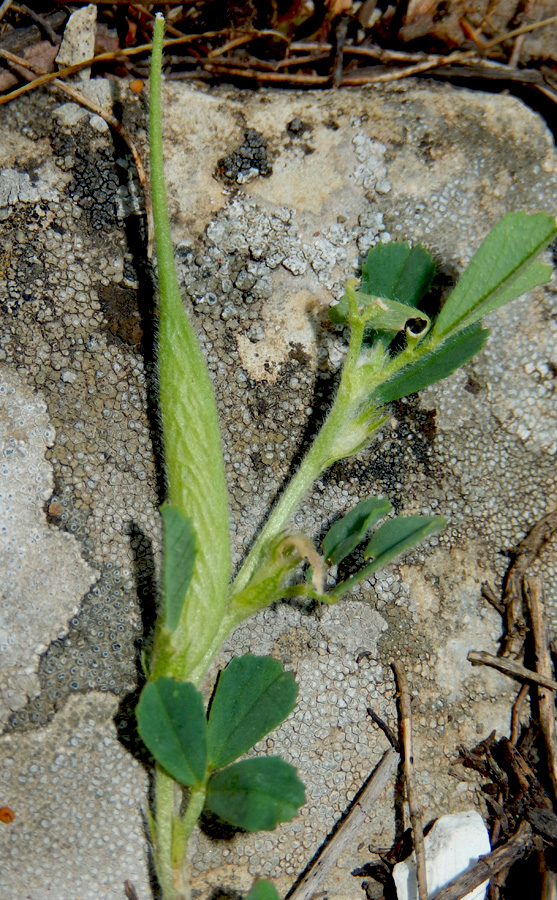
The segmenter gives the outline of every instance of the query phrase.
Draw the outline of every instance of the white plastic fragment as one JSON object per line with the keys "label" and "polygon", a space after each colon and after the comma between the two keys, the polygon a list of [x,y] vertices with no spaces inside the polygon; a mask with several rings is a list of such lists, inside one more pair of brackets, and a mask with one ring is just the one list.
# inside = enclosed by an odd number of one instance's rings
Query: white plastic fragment
{"label": "white plastic fragment", "polygon": [[[488,832],[481,815],[475,811],[469,811],[440,817],[424,840],[426,856],[426,867],[428,896],[431,897],[454,878],[473,866],[480,856],[489,853],[491,849]],[[418,900],[415,853],[395,866],[393,872],[398,900]],[[467,895],[462,900],[483,900],[488,885],[488,880]]]}

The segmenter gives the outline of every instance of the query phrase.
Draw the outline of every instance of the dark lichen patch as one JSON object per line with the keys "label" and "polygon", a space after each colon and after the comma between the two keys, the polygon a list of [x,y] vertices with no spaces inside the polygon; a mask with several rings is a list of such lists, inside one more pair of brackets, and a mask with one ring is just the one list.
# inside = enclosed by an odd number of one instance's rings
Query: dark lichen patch
{"label": "dark lichen patch", "polygon": [[350,460],[337,463],[325,474],[323,481],[327,485],[345,481],[357,484],[360,496],[379,495],[389,497],[397,514],[407,510],[409,500],[415,491],[419,492],[426,483],[430,483],[432,496],[444,477],[437,464],[433,444],[436,431],[435,411],[423,411],[415,397],[393,406],[394,415],[383,428],[378,438],[370,448]]}
{"label": "dark lichen patch", "polygon": [[306,155],[310,155],[315,152],[315,148],[308,142],[311,137],[313,129],[311,125],[304,121],[299,117],[295,117],[286,125],[286,131],[288,139],[287,146],[298,147]]}
{"label": "dark lichen patch", "polygon": [[302,345],[298,342],[290,342],[289,358],[297,362],[303,366],[312,366],[313,361],[309,354],[304,349]]}
{"label": "dark lichen patch", "polygon": [[311,126],[307,123],[303,121],[300,117],[295,117],[288,123],[287,127],[287,131],[296,136],[296,137],[300,137],[307,133],[311,132]]}
{"label": "dark lichen patch", "polygon": [[137,302],[137,294],[135,290],[115,284],[106,285],[100,284],[98,290],[98,294],[102,310],[107,320],[109,332],[123,342],[139,350],[142,344],[143,330],[141,316]]}
{"label": "dark lichen patch", "polygon": [[396,403],[395,404],[396,417],[400,423],[398,427],[400,437],[413,436],[413,450],[415,458],[424,462],[429,461],[432,456],[431,447],[436,434],[436,414],[434,410],[424,410],[420,406],[417,394]]}
{"label": "dark lichen patch", "polygon": [[464,386],[464,390],[471,394],[475,396],[481,393],[484,386],[470,375],[467,381]]}
{"label": "dark lichen patch", "polygon": [[434,137],[430,134],[426,133],[416,145],[416,150],[429,168],[433,167],[439,152],[440,146],[440,142],[438,138]]}
{"label": "dark lichen patch", "polygon": [[[28,311],[39,309],[43,300],[43,290],[44,260],[35,244],[28,240],[28,228],[36,214],[30,213],[27,208],[17,209],[10,215],[9,230],[0,226],[0,241],[3,245],[3,249],[0,253],[0,276],[3,282],[0,286],[0,312],[12,315],[24,305]],[[1,240],[6,234],[6,240]]]}
{"label": "dark lichen patch", "polygon": [[269,176],[272,172],[272,167],[269,161],[266,140],[261,133],[250,127],[245,132],[241,145],[234,151],[218,161],[215,176],[229,184],[244,184],[259,176]]}
{"label": "dark lichen patch", "polygon": [[99,137],[91,141],[90,128],[76,128],[70,132],[58,129],[51,134],[51,145],[57,166],[66,172],[71,172],[72,176],[67,188],[68,196],[85,214],[87,220],[95,231],[115,228],[120,222],[118,195],[120,180],[116,166],[114,145],[105,138]]}

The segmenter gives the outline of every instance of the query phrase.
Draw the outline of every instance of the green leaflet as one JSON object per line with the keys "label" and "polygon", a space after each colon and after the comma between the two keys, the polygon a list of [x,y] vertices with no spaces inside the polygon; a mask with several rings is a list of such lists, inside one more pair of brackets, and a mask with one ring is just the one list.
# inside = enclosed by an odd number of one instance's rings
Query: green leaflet
{"label": "green leaflet", "polygon": [[373,561],[345,581],[337,584],[331,594],[339,600],[347,591],[367,578],[380,568],[405,551],[411,548],[428,536],[444,528],[447,521],[443,516],[415,516],[398,516],[387,521],[375,531],[364,552],[365,558],[373,557]]}
{"label": "green leaflet", "polygon": [[361,288],[363,292],[389,298],[411,306],[416,307],[429,288],[435,273],[435,266],[429,252],[421,244],[411,248],[407,242],[392,242],[386,245],[380,244],[370,249],[362,271]]}
{"label": "green leaflet", "polygon": [[322,542],[323,556],[332,565],[336,565],[348,556],[364,539],[367,533],[378,520],[388,514],[392,508],[390,502],[384,498],[372,497],[359,503],[329,529]]}
{"label": "green leaflet", "polygon": [[440,516],[429,517],[431,516],[412,515],[407,517],[399,516],[389,520],[377,529],[363,552],[366,559],[373,557],[376,568],[384,565],[404,551],[411,548],[429,535],[444,528],[447,520]]}
{"label": "green leaflet", "polygon": [[254,885],[246,896],[246,900],[280,900],[279,895],[274,885],[270,882],[266,880],[259,880],[254,883]]}
{"label": "green leaflet", "polygon": [[220,674],[210,710],[208,721],[208,752],[209,764],[214,768],[225,766],[249,750],[254,744],[279,725],[293,710],[297,694],[297,687],[292,672],[285,672],[278,661],[269,657],[256,657],[249,654],[232,660]]}
{"label": "green leaflet", "polygon": [[191,519],[185,517],[181,511],[165,503],[161,508],[161,515],[163,523],[163,586],[165,617],[165,623],[170,631],[174,631],[178,624],[192,575],[196,554],[195,534]]}
{"label": "green leaflet", "polygon": [[[435,271],[435,267],[431,256],[421,245],[411,248],[406,242],[392,242],[385,245],[378,245],[370,249],[362,273],[360,288],[357,297],[388,300],[393,302],[393,308],[405,305],[415,308],[429,288]],[[343,324],[347,321],[349,309],[348,301],[345,295],[338,304],[330,309],[329,314],[333,322]],[[368,322],[374,330],[397,332],[405,327],[400,321],[404,313],[399,309],[397,323],[389,325],[387,317],[381,322],[375,320]],[[367,306],[365,300],[358,299],[358,305]],[[407,310],[405,315],[408,319],[417,317],[409,315]],[[429,321],[423,314],[419,313],[423,319]]]}
{"label": "green leaflet", "polygon": [[207,790],[206,805],[210,810],[231,824],[248,831],[272,830],[281,822],[289,821],[296,816],[299,808],[305,801],[305,791],[294,767],[277,756],[244,760],[219,771],[212,776]]}
{"label": "green leaflet", "polygon": [[419,391],[447,377],[474,357],[483,346],[489,334],[489,330],[481,328],[481,323],[477,323],[447,339],[428,353],[426,341],[419,348],[424,354],[415,360],[378,386],[373,392],[373,398],[379,404],[385,404]]}
{"label": "green leaflet", "polygon": [[536,258],[557,233],[555,218],[542,213],[529,215],[522,211],[505,215],[489,233],[474,256],[444,305],[434,325],[433,334],[436,339],[467,327],[488,313],[500,307],[535,287],[548,281],[551,276],[551,267],[541,264]]}
{"label": "green leaflet", "polygon": [[200,783],[205,775],[207,761],[206,722],[202,694],[190,683],[179,682],[170,678],[162,677],[147,683],[143,689],[136,712],[139,733],[143,741],[158,762],[180,783],[190,786]]}

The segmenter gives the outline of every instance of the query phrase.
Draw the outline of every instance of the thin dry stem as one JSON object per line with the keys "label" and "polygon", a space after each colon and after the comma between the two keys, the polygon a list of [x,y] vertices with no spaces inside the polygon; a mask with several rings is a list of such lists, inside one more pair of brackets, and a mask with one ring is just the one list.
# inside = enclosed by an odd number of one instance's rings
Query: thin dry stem
{"label": "thin dry stem", "polygon": [[552,691],[557,691],[557,682],[527,668],[514,660],[496,656],[483,651],[470,651],[467,656],[468,661],[475,665],[487,665],[501,671],[505,674],[516,679],[525,680],[529,682],[541,685]]}
{"label": "thin dry stem", "polygon": [[511,716],[511,732],[509,740],[512,745],[516,747],[520,735],[521,719],[521,713],[524,702],[530,690],[529,684],[525,683],[521,688],[513,705]]}
{"label": "thin dry stem", "polygon": [[[541,579],[536,577],[524,578],[524,593],[529,610],[536,660],[536,667],[538,675],[550,680],[553,673],[547,623],[543,604]],[[555,698],[547,687],[540,685],[537,687],[539,716],[546,749],[549,772],[553,790],[554,797],[557,798],[557,729],[555,719]]]}
{"label": "thin dry stem", "polygon": [[288,900],[307,900],[316,894],[323,880],[347,847],[352,844],[361,831],[365,818],[371,811],[396,770],[400,755],[390,748],[384,755],[361,792],[355,799],[348,813],[313,860],[300,881],[288,896]]}
{"label": "thin dry stem", "polygon": [[416,861],[416,869],[419,900],[428,900],[426,868],[426,859],[423,832],[423,823],[414,774],[414,764],[412,743],[411,699],[408,683],[404,669],[400,661],[394,660],[392,665],[396,678],[399,696],[400,720],[400,727],[403,749],[403,763],[407,798],[409,807]]}
{"label": "thin dry stem", "polygon": [[522,650],[526,629],[523,612],[523,601],[522,586],[523,578],[544,545],[551,537],[557,528],[557,509],[553,509],[538,521],[519,544],[514,553],[514,559],[507,573],[504,584],[503,601],[506,608],[506,635],[503,650],[505,655],[518,656]]}

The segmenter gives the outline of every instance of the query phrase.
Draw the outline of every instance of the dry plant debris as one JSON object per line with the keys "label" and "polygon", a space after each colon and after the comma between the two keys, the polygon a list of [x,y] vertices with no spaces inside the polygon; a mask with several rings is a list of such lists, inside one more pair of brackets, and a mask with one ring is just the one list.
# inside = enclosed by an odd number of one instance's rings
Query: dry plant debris
{"label": "dry plant debris", "polygon": [[[500,655],[471,652],[468,657],[471,662],[495,666],[510,676],[527,682],[518,693],[511,718],[511,737],[497,740],[494,732],[471,750],[461,747],[459,763],[480,773],[488,781],[482,788],[491,813],[491,843],[498,848],[515,846],[515,851],[491,880],[489,900],[502,900],[505,896],[505,885],[512,865],[518,861],[524,867],[531,850],[535,851],[537,863],[531,871],[531,896],[552,897],[557,887],[557,862],[555,854],[557,843],[557,737],[554,693],[557,688],[543,600],[542,580],[528,574],[542,547],[555,531],[557,514],[555,510],[536,523],[515,551],[504,582],[500,610],[507,628]],[[530,717],[525,720],[524,701],[530,694]],[[524,665],[508,655],[524,655]],[[489,601],[495,599],[488,590]]]}
{"label": "dry plant debris", "polygon": [[[323,0],[245,0],[241,2],[198,0],[192,3],[141,4],[96,0],[95,55],[81,64],[57,71],[55,60],[70,12],[58,3],[44,4],[40,15],[21,3],[5,0],[0,5],[0,103],[6,102],[23,92],[92,65],[93,75],[132,79],[137,92],[146,78],[154,15],[162,7],[167,15],[166,78],[194,79],[212,82],[231,82],[248,87],[265,86],[324,88],[389,82],[419,75],[451,80],[486,90],[505,88],[515,90],[550,120],[552,106],[557,100],[557,20],[552,0],[482,0],[474,4],[461,0]],[[72,10],[87,6],[85,2],[72,4]],[[28,82],[29,70],[37,76]]]}
{"label": "dry plant debris", "polygon": [[[540,578],[528,574],[540,551],[557,529],[556,511],[552,511],[536,523],[514,552],[502,587],[502,600],[498,600],[491,589],[484,585],[484,595],[498,610],[507,629],[502,644],[505,652],[510,653],[508,636],[520,633],[520,653],[524,655],[524,665],[507,656],[470,651],[468,658],[473,664],[494,666],[512,678],[525,681],[517,695],[510,717],[511,735],[498,740],[494,732],[471,749],[460,746],[453,766],[472,769],[486,779],[482,789],[488,810],[492,852],[479,858],[477,863],[433,895],[429,900],[461,900],[489,878],[488,900],[502,900],[513,895],[513,887],[528,871],[529,896],[549,900],[557,895],[557,729],[555,713],[555,693],[557,685],[543,602],[543,586]],[[403,762],[399,795],[406,794],[412,828],[412,843],[416,853],[419,899],[428,897],[425,871],[422,814],[414,777],[410,692],[403,664],[396,660],[393,664],[398,689],[400,746],[392,731],[372,710],[368,710],[372,719],[384,732],[393,746],[392,754],[401,749]],[[399,842],[387,852],[378,853],[379,860],[354,871],[355,876],[371,876],[375,880],[363,882],[368,898],[378,899],[378,881],[385,887],[382,899],[393,896],[392,870],[395,863],[408,855],[408,847]],[[525,703],[529,694],[530,714],[526,716]],[[517,617],[521,623],[519,631],[515,628]]]}

